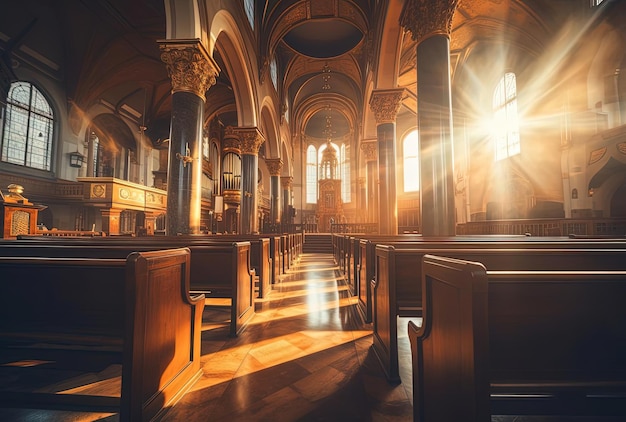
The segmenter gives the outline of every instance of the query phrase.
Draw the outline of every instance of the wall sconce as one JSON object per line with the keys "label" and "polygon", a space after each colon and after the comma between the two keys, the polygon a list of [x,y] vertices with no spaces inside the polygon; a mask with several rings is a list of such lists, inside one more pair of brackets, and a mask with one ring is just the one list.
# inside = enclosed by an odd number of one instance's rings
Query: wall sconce
{"label": "wall sconce", "polygon": [[75,152],[69,153],[69,163],[70,167],[79,168],[81,167],[85,160],[85,157],[77,151]]}
{"label": "wall sconce", "polygon": [[589,188],[588,192],[588,196],[591,197],[593,197],[594,193],[594,188]]}

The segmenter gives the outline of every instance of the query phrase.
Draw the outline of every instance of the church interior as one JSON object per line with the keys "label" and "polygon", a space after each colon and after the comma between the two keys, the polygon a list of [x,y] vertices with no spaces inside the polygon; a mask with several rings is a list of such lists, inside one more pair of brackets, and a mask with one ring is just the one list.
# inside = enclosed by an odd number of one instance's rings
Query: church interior
{"label": "church interior", "polygon": [[[626,364],[617,352],[626,352],[625,311],[616,303],[626,286],[626,2],[618,0],[23,0],[3,3],[0,15],[0,281],[0,309],[0,420],[86,420],[196,420],[549,421],[620,421],[626,417]],[[556,368],[540,393],[558,397],[559,409],[514,406],[495,393],[504,384],[493,374],[464,377],[453,385],[483,385],[486,395],[461,393],[456,414],[438,394],[448,388],[426,364],[468,368],[498,361],[500,325],[489,318],[490,349],[469,353],[442,333],[455,316],[460,328],[488,321],[489,313],[448,312],[439,326],[436,319],[437,267],[461,268],[455,260],[483,263],[472,272],[475,283],[511,285],[519,279],[498,272],[521,271],[537,286],[550,278],[551,290],[514,291],[547,314],[574,314],[572,321],[591,327],[579,314],[586,305],[603,327],[594,352],[569,331],[558,351],[589,367],[584,373],[545,357],[531,363]],[[126,285],[113,286],[99,307],[78,299],[81,294],[95,295],[111,278],[134,279],[151,300],[147,305]],[[80,346],[47,348],[59,326],[82,319],[113,318],[119,327],[83,324],[64,334],[64,344],[80,338]],[[172,338],[141,328],[130,298],[171,331]],[[68,282],[50,287],[40,279],[90,278],[102,268],[92,289]],[[96,347],[98,369],[70,367],[86,349]],[[165,276],[154,268],[168,265],[168,289],[151,290],[149,281]],[[490,305],[523,339],[527,332],[489,299]],[[556,295],[563,283],[575,286],[554,304],[534,295]],[[437,250],[455,262],[419,264]],[[236,280],[227,285],[197,281],[205,275]],[[463,349],[463,359],[454,362],[443,346]],[[163,367],[160,380],[134,368]],[[579,391],[595,399],[572,410]],[[524,393],[547,380],[542,372],[541,383],[525,378]],[[170,342],[187,346],[177,352],[157,346]],[[595,403],[607,394],[622,401]],[[488,331],[475,330],[472,346]],[[459,303],[485,304],[459,295]],[[120,312],[109,316],[108,299]],[[602,292],[586,286],[592,279]],[[92,330],[86,345],[84,331]]]}

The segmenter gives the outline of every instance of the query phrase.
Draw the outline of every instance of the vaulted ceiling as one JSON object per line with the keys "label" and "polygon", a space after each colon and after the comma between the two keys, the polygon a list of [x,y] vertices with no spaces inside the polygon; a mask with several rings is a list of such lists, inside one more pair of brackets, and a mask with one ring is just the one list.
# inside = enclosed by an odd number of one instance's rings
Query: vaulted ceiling
{"label": "vaulted ceiling", "polygon": [[[0,18],[0,43],[4,64],[13,68],[30,64],[67,85],[68,105],[84,107],[97,102],[147,127],[153,141],[168,135],[170,109],[170,84],[156,41],[165,38],[165,13],[164,0],[25,0],[4,5]],[[279,101],[288,103],[291,116],[298,115],[302,126],[297,129],[308,136],[317,138],[346,136],[354,131],[368,102],[365,96],[367,71],[372,64],[371,58],[388,2],[380,0],[257,0],[259,58],[268,64],[274,58],[280,69]],[[501,37],[530,51],[538,50],[560,25],[563,18],[589,0],[460,0],[454,19],[451,46],[452,72],[479,41]],[[409,96],[405,102],[403,112],[416,113],[415,43],[407,33],[403,39],[398,83],[408,89]],[[216,88],[211,88],[212,101],[223,102],[227,110],[232,98],[232,82],[226,74],[220,74]]]}

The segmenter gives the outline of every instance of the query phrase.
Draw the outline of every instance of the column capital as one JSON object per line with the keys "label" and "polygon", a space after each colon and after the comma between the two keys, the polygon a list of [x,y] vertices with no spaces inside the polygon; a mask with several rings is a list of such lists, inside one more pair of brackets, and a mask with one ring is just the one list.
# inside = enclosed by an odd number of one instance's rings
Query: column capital
{"label": "column capital", "polygon": [[219,67],[198,39],[189,39],[187,40],[162,40],[158,41],[161,52],[161,59],[166,65],[167,71],[171,80],[172,88],[172,93],[179,92],[189,92],[198,96],[205,102],[205,93],[210,87],[216,83],[216,78],[220,71]]}
{"label": "column capital", "polygon": [[239,155],[241,154],[240,143],[240,137],[235,128],[231,126],[227,126],[224,130],[224,136],[222,140],[222,152],[234,152]]}
{"label": "column capital", "polygon": [[452,21],[459,0],[439,0],[434,2],[430,0],[406,0],[404,4],[400,19],[400,25],[405,29],[411,32],[412,39],[418,43],[429,36],[437,34],[449,36],[451,32]]}
{"label": "column capital", "polygon": [[293,177],[291,176],[285,176],[281,177],[281,184],[284,190],[285,189],[290,189],[292,186],[293,181]]}
{"label": "column capital", "polygon": [[262,134],[257,127],[252,127],[250,128],[237,128],[234,130],[238,133],[240,140],[240,148],[242,154],[251,155],[258,155],[258,151],[265,140]]}
{"label": "column capital", "polygon": [[390,123],[394,123],[401,104],[406,92],[404,88],[392,89],[376,90],[372,92],[369,104],[373,112],[374,112],[377,124]]}
{"label": "column capital", "polygon": [[275,159],[265,159],[265,162],[268,168],[271,177],[272,176],[280,176],[282,170],[283,164],[283,163],[282,159],[278,158],[273,158]]}
{"label": "column capital", "polygon": [[377,142],[375,141],[371,141],[367,142],[362,142],[360,146],[365,156],[365,160],[368,161],[376,161],[377,159]]}

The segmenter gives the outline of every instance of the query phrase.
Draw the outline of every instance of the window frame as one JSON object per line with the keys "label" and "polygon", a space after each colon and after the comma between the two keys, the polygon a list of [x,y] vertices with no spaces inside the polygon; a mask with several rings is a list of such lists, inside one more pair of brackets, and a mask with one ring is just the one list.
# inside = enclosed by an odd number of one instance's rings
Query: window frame
{"label": "window frame", "polygon": [[[56,142],[55,138],[57,123],[55,119],[56,114],[52,103],[44,91],[32,82],[21,80],[12,83],[7,94],[5,107],[0,136],[0,162],[4,164],[11,164],[19,166],[25,169],[50,173],[54,172],[54,163]],[[19,96],[25,87],[28,92],[28,102],[20,101]],[[13,154],[21,154],[20,158]],[[38,131],[39,135],[35,135]]]}
{"label": "window frame", "polygon": [[500,79],[494,88],[492,98],[492,106],[494,127],[492,136],[494,141],[494,161],[498,162],[521,153],[521,143],[519,125],[519,115],[517,105],[518,92],[517,91],[517,78],[515,72],[506,72]]}
{"label": "window frame", "polygon": [[344,143],[340,146],[339,161],[340,172],[341,186],[341,191],[342,199],[343,203],[351,203],[351,188],[350,159],[349,155],[350,147]]}
{"label": "window frame", "polygon": [[[306,204],[317,204],[318,190],[318,152],[316,147],[311,143],[306,150],[306,164],[305,169],[306,191]],[[313,161],[310,161],[312,157]]]}
{"label": "window frame", "polygon": [[[403,193],[419,192],[420,188],[420,167],[419,144],[419,133],[417,129],[413,129],[404,136],[402,140],[403,179]],[[407,143],[410,141],[415,141],[415,155],[407,156]],[[412,180],[413,176],[417,180],[407,184],[407,180]],[[415,187],[413,188],[415,189],[407,190],[407,186]],[[414,170],[416,167],[417,171]]]}

